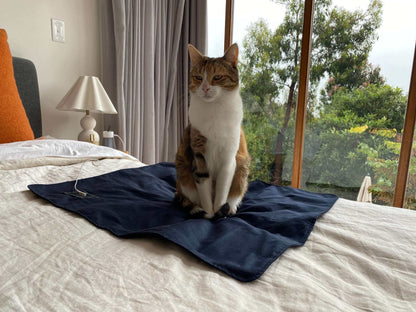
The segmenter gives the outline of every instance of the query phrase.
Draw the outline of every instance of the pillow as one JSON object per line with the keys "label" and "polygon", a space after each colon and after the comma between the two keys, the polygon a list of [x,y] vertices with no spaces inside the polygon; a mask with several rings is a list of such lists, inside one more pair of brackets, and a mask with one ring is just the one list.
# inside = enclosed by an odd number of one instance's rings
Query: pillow
{"label": "pillow", "polygon": [[4,29],[0,29],[0,143],[6,143],[18,141],[30,140],[34,140],[34,135],[21,100],[18,91],[13,70],[12,58],[7,40],[7,34]]}

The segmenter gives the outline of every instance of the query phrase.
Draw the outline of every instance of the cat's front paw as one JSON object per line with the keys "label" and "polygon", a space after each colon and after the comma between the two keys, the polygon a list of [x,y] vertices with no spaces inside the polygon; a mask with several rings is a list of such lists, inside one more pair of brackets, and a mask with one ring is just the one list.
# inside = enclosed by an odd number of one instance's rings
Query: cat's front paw
{"label": "cat's front paw", "polygon": [[229,216],[233,215],[237,213],[237,206],[235,205],[229,204],[230,209],[229,210],[229,214],[228,214]]}
{"label": "cat's front paw", "polygon": [[212,213],[208,213],[206,211],[203,217],[206,219],[212,219],[216,216]]}
{"label": "cat's front paw", "polygon": [[225,203],[225,204],[221,206],[221,208],[215,213],[215,217],[220,218],[230,216],[236,214],[237,210],[237,207],[234,205],[230,205],[229,203]]}
{"label": "cat's front paw", "polygon": [[202,208],[198,206],[194,206],[190,212],[191,216],[194,218],[200,218],[211,219],[215,216],[214,215],[213,213],[208,213]]}
{"label": "cat's front paw", "polygon": [[205,216],[206,212],[202,208],[198,206],[194,206],[190,211],[191,216],[195,218],[201,218]]}

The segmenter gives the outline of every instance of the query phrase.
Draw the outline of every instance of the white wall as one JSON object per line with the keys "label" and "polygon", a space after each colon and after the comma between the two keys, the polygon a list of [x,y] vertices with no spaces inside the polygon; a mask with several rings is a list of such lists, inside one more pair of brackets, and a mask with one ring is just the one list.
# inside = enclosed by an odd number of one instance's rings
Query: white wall
{"label": "white wall", "polygon": [[[43,135],[50,135],[57,138],[76,139],[81,129],[79,122],[84,113],[60,111],[56,110],[56,106],[75,81],[81,75],[90,75],[101,76],[100,63],[99,18],[99,0],[0,0],[0,28],[4,28],[8,34],[8,40],[12,55],[27,58],[33,61],[37,69],[39,84],[42,113]],[[51,18],[65,21],[66,43],[60,43],[52,41],[51,32]],[[103,126],[103,116],[99,114],[93,114],[97,121],[96,131],[102,134]]]}

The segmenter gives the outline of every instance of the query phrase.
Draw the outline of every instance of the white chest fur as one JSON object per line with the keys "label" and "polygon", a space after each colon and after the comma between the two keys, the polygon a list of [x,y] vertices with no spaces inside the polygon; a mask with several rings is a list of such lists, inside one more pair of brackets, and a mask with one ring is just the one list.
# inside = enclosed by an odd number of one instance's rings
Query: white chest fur
{"label": "white chest fur", "polygon": [[226,162],[233,161],[238,150],[239,144],[241,122],[243,117],[242,101],[238,89],[231,91],[223,91],[220,97],[211,102],[207,102],[197,95],[191,93],[191,97],[189,115],[191,125],[200,131],[202,135],[207,138],[207,143],[205,157],[209,171],[215,176],[222,163]]}

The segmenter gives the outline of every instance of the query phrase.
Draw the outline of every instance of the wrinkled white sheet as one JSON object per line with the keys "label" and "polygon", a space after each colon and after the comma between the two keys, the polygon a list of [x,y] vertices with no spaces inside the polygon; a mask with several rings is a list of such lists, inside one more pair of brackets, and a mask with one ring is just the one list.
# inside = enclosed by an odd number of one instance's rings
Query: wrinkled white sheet
{"label": "wrinkled white sheet", "polygon": [[0,311],[344,311],[416,311],[416,212],[339,199],[331,210],[318,220],[309,238],[303,247],[289,249],[255,282],[241,283],[212,268],[174,244],[158,238],[120,239],[105,231],[96,228],[83,218],[55,207],[38,198],[27,189],[27,185],[33,183],[53,183],[76,179],[78,174],[83,178],[121,169],[142,166],[140,162],[126,158],[108,158],[100,159],[43,157],[37,160],[25,159],[13,162],[17,169],[10,168],[10,160],[0,161]]}
{"label": "wrinkled white sheet", "polygon": [[4,144],[0,144],[0,160],[32,159],[34,158],[50,156],[55,157],[90,157],[92,158],[103,157],[132,158],[131,156],[118,150],[85,142],[70,140],[46,139],[39,140],[22,141]]}

